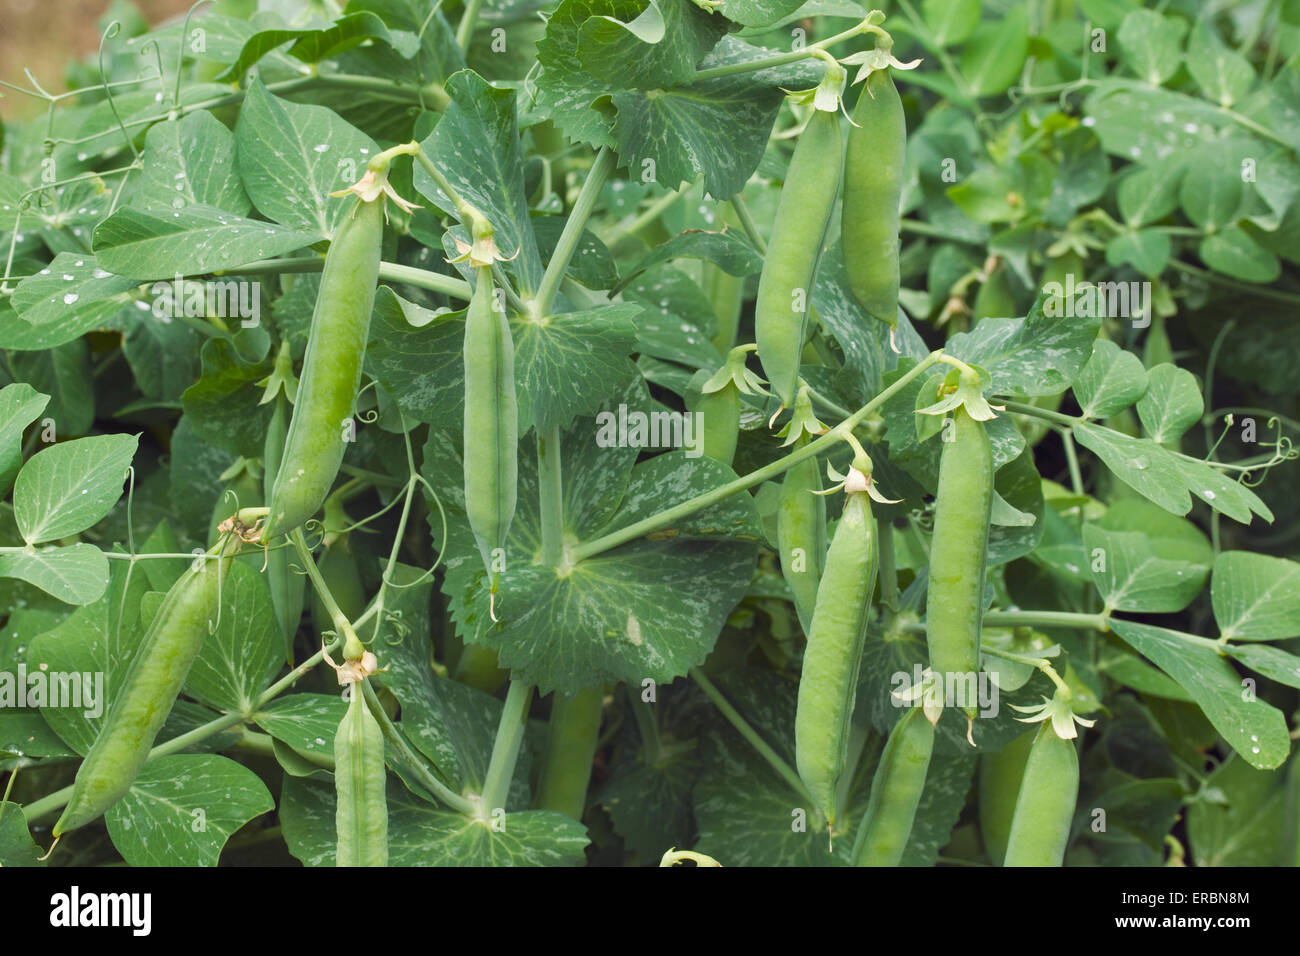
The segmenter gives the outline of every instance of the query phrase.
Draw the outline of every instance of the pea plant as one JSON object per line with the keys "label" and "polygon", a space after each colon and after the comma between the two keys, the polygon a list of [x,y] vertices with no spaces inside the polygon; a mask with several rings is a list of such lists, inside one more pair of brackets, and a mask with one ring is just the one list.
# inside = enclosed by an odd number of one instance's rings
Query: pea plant
{"label": "pea plant", "polygon": [[1300,500],[1286,492],[1299,420],[1294,311],[1300,300],[1300,18],[1293,3],[905,0],[868,10],[852,0],[208,0],[156,27],[122,2],[104,20],[99,54],[66,70],[67,93],[30,71],[3,84],[29,118],[4,124],[0,174],[0,865],[717,865],[1006,866],[1295,865],[1300,863]]}

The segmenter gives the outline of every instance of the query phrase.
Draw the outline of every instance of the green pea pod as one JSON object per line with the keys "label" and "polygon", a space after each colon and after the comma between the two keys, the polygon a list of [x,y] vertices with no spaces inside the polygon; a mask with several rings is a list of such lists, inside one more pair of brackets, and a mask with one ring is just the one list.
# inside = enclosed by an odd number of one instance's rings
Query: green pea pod
{"label": "green pea pod", "polygon": [[740,392],[734,384],[728,383],[722,389],[702,395],[695,407],[696,412],[700,414],[703,454],[730,467],[734,458],[739,436]]}
{"label": "green pea pod", "polygon": [[386,776],[382,730],[367,706],[361,684],[353,684],[347,711],[339,726],[335,739],[336,835],[337,839],[336,866],[384,867],[388,865],[388,816],[386,800]]}
{"label": "green pea pod", "polygon": [[842,144],[838,115],[817,109],[798,140],[780,197],[759,283],[755,311],[755,335],[762,368],[784,406],[793,405],[815,271],[839,188]]}
{"label": "green pea pod", "polygon": [[[294,572],[290,560],[291,548],[281,546],[268,549],[266,553],[267,577],[276,618],[280,626],[285,642],[286,661],[292,666],[294,641],[301,619],[305,602],[305,576]],[[287,400],[283,395],[277,396],[265,439],[263,459],[266,500],[272,496],[275,477],[278,472],[285,444],[289,414]]]}
{"label": "green pea pod", "polygon": [[[785,474],[777,507],[778,544],[783,575],[794,596],[795,609],[805,633],[809,633],[826,551],[826,508],[824,498],[820,495],[821,483],[817,460],[810,458],[791,467]],[[795,447],[806,445],[806,439],[801,438]]]}
{"label": "green pea pod", "polygon": [[1079,785],[1079,764],[1074,742],[1058,737],[1049,719],[1041,725],[1030,747],[1009,833],[1004,865],[1010,867],[1061,867],[1069,838]]}
{"label": "green pea pod", "polygon": [[954,410],[951,427],[945,431],[940,463],[927,598],[927,640],[931,668],[944,682],[944,689],[956,685],[969,691],[962,709],[972,721],[978,709],[974,683],[979,667],[986,557],[992,503],[993,469],[991,446],[983,424],[971,418],[963,404]]}
{"label": "green pea pod", "polygon": [[981,754],[979,770],[979,824],[986,851],[994,865],[1002,866],[1005,859],[1007,843],[1025,766],[1035,734],[1031,731],[1010,742],[999,751]]}
{"label": "green pea pod", "polygon": [[326,256],[295,403],[284,452],[271,495],[269,520],[263,538],[289,533],[318,512],[335,480],[350,439],[351,419],[361,378],[363,359],[377,285],[384,223],[383,196],[371,202],[359,200],[339,228]]}
{"label": "green pea pod", "polygon": [[926,718],[920,705],[908,709],[891,731],[874,776],[868,806],[855,841],[854,859],[857,866],[897,866],[901,860],[912,830],[916,811],[924,790],[934,742],[934,727]]}
{"label": "green pea pod", "polygon": [[479,267],[477,283],[467,312],[464,345],[465,400],[464,405],[464,486],[467,515],[495,594],[500,562],[517,499],[518,409],[515,388],[513,339],[506,314],[497,310],[490,267]]}
{"label": "green pea pod", "polygon": [[815,603],[799,684],[795,727],[797,772],[831,825],[836,819],[835,792],[847,758],[849,731],[877,566],[877,543],[868,495],[864,492],[847,492],[843,510],[830,546]]}
{"label": "green pea pod", "polygon": [[215,626],[219,614],[221,587],[238,542],[233,537],[213,550],[221,556],[188,568],[170,588],[150,626],[127,667],[91,749],[78,770],[69,801],[53,830],[55,838],[97,819],[127,793],[145,761],[175,701],[211,627]]}
{"label": "green pea pod", "polygon": [[846,272],[851,291],[868,313],[894,327],[897,323],[900,278],[899,265],[899,215],[905,163],[906,125],[903,106],[888,69],[873,71],[866,81],[856,103],[846,149],[841,231]]}
{"label": "green pea pod", "polygon": [[716,330],[711,340],[721,353],[725,354],[735,345],[744,299],[745,278],[741,276],[732,276],[712,262],[704,261],[703,287],[713,306],[716,319]]}

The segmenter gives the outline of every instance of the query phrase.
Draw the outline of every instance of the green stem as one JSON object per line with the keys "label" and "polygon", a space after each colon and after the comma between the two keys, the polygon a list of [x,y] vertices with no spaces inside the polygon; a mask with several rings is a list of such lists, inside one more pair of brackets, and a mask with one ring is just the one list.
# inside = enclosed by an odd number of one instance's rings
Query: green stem
{"label": "green stem", "polygon": [[790,786],[801,799],[812,800],[798,775],[758,734],[699,668],[693,668],[689,674],[728,721],[737,731]]}
{"label": "green stem", "polygon": [[864,21],[847,30],[826,39],[787,53],[761,59],[730,64],[697,71],[692,83],[697,83],[720,78],[777,67],[816,55],[818,51],[852,38],[866,32],[883,33],[879,28]]}
{"label": "green stem", "polygon": [[529,706],[533,693],[533,686],[518,680],[512,680],[498,726],[479,808],[480,819],[489,820],[497,809],[504,810],[520,747],[524,736]]}
{"label": "green stem", "polygon": [[1237,291],[1241,291],[1277,301],[1300,306],[1300,294],[1286,292],[1268,287],[1238,281],[1189,264],[1173,258],[1168,264],[1179,271],[1196,277],[1208,283]]}
{"label": "green stem", "polygon": [[733,209],[751,243],[762,256],[766,254],[766,245],[748,207],[740,193],[738,193],[729,200]]}
{"label": "green stem", "polygon": [[415,754],[389,718],[369,680],[363,680],[361,684],[368,708],[379,724],[387,747],[401,757],[402,763],[412,771],[420,783],[431,793],[453,810],[471,816],[475,810],[473,802],[451,790],[428,770],[423,759]]}
{"label": "green stem", "polygon": [[1083,496],[1085,492],[1076,446],[1071,429],[1061,429],[1059,433],[1061,436],[1073,490],[1076,495]]}
{"label": "green stem", "polygon": [[536,805],[539,809],[556,811],[580,821],[586,808],[586,800],[599,733],[604,690],[598,687],[582,690],[571,698],[557,692],[554,696],[548,734],[546,755],[538,787]]}
{"label": "green stem", "polygon": [[562,480],[562,465],[559,427],[555,426],[547,430],[545,435],[538,435],[537,454],[539,474],[539,504],[542,546],[542,563],[557,568],[563,561],[564,502]]}
{"label": "green stem", "polygon": [[899,605],[899,595],[897,571],[895,556],[893,526],[891,518],[877,518],[879,585],[882,602],[892,615],[897,613]]}
{"label": "green stem", "polygon": [[652,705],[641,698],[633,687],[625,685],[639,733],[643,743],[645,763],[652,766],[658,763],[662,755],[662,743],[657,720]]}
{"label": "green stem", "polygon": [[602,147],[596,157],[565,224],[531,305],[531,314],[535,321],[545,318],[549,313],[558,289],[605,183],[615,167],[617,160],[615,153],[607,147]]}
{"label": "green stem", "polygon": [[1068,428],[1085,423],[1088,418],[1071,416],[1029,404],[997,398],[993,401],[998,405],[1015,414],[1038,418]]}
{"label": "green stem", "polygon": [[[389,262],[380,262],[379,278],[403,283],[468,301],[472,295],[472,287],[464,280],[423,269]],[[232,275],[252,275],[276,273],[315,273],[323,271],[324,258],[314,256],[263,260],[210,273],[215,276]]]}
{"label": "green stem", "polygon": [[483,0],[468,0],[457,28],[456,37],[457,44],[463,52],[467,52],[474,32]]}
{"label": "green stem", "polygon": [[311,555],[301,528],[296,528],[290,536],[293,544],[318,596],[323,604],[338,635],[343,638],[344,644],[343,652],[346,659],[351,660],[360,659],[364,652],[364,647],[355,632],[351,623],[337,603]]}
{"label": "green stem", "polygon": [[737,493],[780,475],[799,462],[822,453],[852,433],[857,424],[942,358],[942,350],[937,350],[922,360],[919,364],[849,417],[820,437],[795,450],[785,457],[664,511],[593,540],[578,545],[573,551],[573,560],[580,561],[612,549],[681,519]]}
{"label": "green stem", "polygon": [[601,231],[600,236],[605,245],[613,247],[621,237],[634,234],[657,220],[693,187],[693,183],[689,183],[680,188],[657,199],[632,219],[626,227],[621,228],[616,225],[612,229]]}

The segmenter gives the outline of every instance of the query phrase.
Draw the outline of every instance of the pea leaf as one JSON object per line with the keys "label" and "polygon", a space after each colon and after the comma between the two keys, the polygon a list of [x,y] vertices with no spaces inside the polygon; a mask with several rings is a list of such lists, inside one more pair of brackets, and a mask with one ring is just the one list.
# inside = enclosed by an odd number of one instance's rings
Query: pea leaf
{"label": "pea leaf", "polygon": [[20,471],[14,485],[14,512],[20,531],[29,546],[83,532],[104,517],[121,496],[124,481],[138,444],[138,436],[105,435],[78,439],[48,447],[31,458]]}
{"label": "pea leaf", "polygon": [[[497,819],[502,829],[493,831],[489,825],[439,808],[419,799],[390,780],[387,792],[389,860],[391,866],[572,866],[584,862],[583,851],[588,841],[582,824],[558,812],[527,810],[511,812]],[[281,796],[280,814],[285,838],[291,853],[307,866],[326,867],[334,865],[337,841],[335,826],[335,793],[332,784],[286,776]]]}
{"label": "pea leaf", "polygon": [[108,582],[108,562],[101,551],[93,545],[80,542],[66,547],[49,547],[31,552],[0,554],[0,577],[12,577],[24,580],[69,604],[84,605],[96,601],[103,594]]}
{"label": "pea leaf", "polygon": [[1247,641],[1269,641],[1300,636],[1300,564],[1286,559],[1243,551],[1227,551],[1221,553],[1215,562],[1211,588],[1211,601],[1222,636],[1230,640]]}
{"label": "pea leaf", "polygon": [[1278,709],[1251,695],[1243,695],[1242,684],[1233,668],[1211,648],[1186,640],[1189,636],[1176,631],[1119,619],[1111,619],[1112,630],[1131,647],[1153,662],[1178,683],[1197,703],[1218,732],[1250,765],[1262,769],[1277,768],[1286,760],[1291,748],[1285,718]]}
{"label": "pea leaf", "polygon": [[127,794],[104,815],[115,848],[130,866],[216,866],[222,848],[231,835],[252,819],[276,808],[270,793],[258,775],[230,758],[212,754],[199,755],[179,754],[156,758],[145,765]]}
{"label": "pea leaf", "polygon": [[1089,553],[1092,576],[1108,610],[1138,611],[1156,613],[1172,613],[1185,609],[1202,589],[1209,568],[1189,561],[1159,557],[1143,532],[1108,531],[1095,524],[1087,524],[1083,532],[1084,544]]}
{"label": "pea leaf", "polygon": [[1284,825],[1284,782],[1282,773],[1256,769],[1244,760],[1229,760],[1217,768],[1205,784],[1218,790],[1224,795],[1224,803],[1214,803],[1204,800],[1193,803],[1187,812],[1187,829],[1193,860],[1198,867],[1227,866],[1276,866],[1282,863],[1283,843],[1277,838]]}
{"label": "pea leaf", "polygon": [[1194,376],[1188,371],[1167,363],[1156,366],[1148,372],[1146,392],[1137,403],[1137,412],[1147,433],[1153,441],[1163,444],[1175,443],[1185,431],[1199,420],[1204,410],[1204,402]]}
{"label": "pea leaf", "polygon": [[1132,405],[1146,392],[1148,386],[1147,373],[1138,357],[1106,339],[1098,339],[1093,344],[1091,357],[1075,379],[1073,389],[1081,407],[1082,415],[1091,418],[1107,418]]}

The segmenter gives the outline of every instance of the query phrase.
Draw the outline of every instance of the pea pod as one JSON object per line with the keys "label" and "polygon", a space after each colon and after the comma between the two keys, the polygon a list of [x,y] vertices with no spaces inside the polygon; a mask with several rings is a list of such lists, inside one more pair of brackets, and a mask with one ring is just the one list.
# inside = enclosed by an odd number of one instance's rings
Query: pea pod
{"label": "pea pod", "polygon": [[362,682],[351,685],[351,695],[347,711],[339,726],[335,739],[336,835],[336,866],[388,866],[388,822],[383,734],[378,722],[370,712],[365,701]]}
{"label": "pea pod", "polygon": [[[993,490],[993,467],[991,447],[984,425],[971,417],[963,404],[954,409],[951,427],[945,430],[939,473],[927,597],[927,640],[931,669],[942,679],[945,690],[956,685],[974,691],[973,676],[979,672],[980,645],[986,558]],[[977,700],[970,695],[961,708],[972,721],[977,710]]]}
{"label": "pea pod", "polygon": [[518,409],[515,389],[513,340],[505,311],[499,311],[494,297],[491,267],[478,267],[478,278],[467,313],[464,343],[465,398],[464,407],[464,489],[468,519],[495,592],[508,530],[515,511],[517,498]]}
{"label": "pea pod", "polygon": [[905,162],[906,124],[902,103],[888,69],[873,70],[864,84],[855,107],[846,149],[841,229],[845,267],[851,292],[868,313],[894,327],[897,323],[899,285],[899,214]]}
{"label": "pea pod", "polygon": [[1069,839],[1079,784],[1079,764],[1073,741],[1060,738],[1054,730],[1051,721],[1045,721],[1040,727],[1031,745],[1017,799],[1007,844],[1004,866],[1060,867]]}
{"label": "pea pod", "polygon": [[794,151],[779,202],[759,281],[755,311],[755,332],[759,357],[768,380],[785,407],[794,401],[815,272],[840,184],[842,140],[837,113],[815,110]]}
{"label": "pea pod", "polygon": [[[791,467],[785,474],[777,507],[778,544],[783,575],[793,594],[796,611],[806,634],[810,628],[826,551],[826,510],[824,498],[820,495],[821,483],[817,460],[810,458]],[[795,447],[801,447],[808,440],[802,437]]]}
{"label": "pea pod", "polygon": [[920,706],[911,706],[891,731],[874,776],[868,806],[855,841],[854,860],[857,866],[898,866],[913,828],[916,811],[924,790],[934,744],[934,729]]}
{"label": "pea pod", "polygon": [[740,393],[734,383],[729,382],[715,391],[703,394],[694,409],[700,416],[703,453],[718,462],[731,466],[739,439]]}
{"label": "pea pod", "polygon": [[371,202],[359,198],[340,226],[327,253],[313,315],[302,373],[283,455],[271,495],[269,520],[263,538],[290,532],[315,515],[328,494],[341,465],[347,446],[378,278],[384,220],[383,195]]}
{"label": "pea pod", "polygon": [[849,731],[877,566],[877,545],[874,522],[864,484],[862,491],[846,491],[844,508],[831,542],[815,602],[799,684],[795,727],[797,768],[799,776],[831,826],[836,821],[835,790],[847,758]]}
{"label": "pea pod", "polygon": [[744,301],[745,277],[731,275],[712,262],[706,261],[704,265],[703,288],[713,305],[716,321],[716,330],[711,340],[721,353],[731,349],[735,342]]}
{"label": "pea pod", "polygon": [[239,541],[232,536],[211,551],[216,560],[204,560],[186,570],[169,589],[157,613],[127,667],[98,734],[77,773],[69,800],[53,831],[55,838],[95,820],[127,793],[145,761],[177,697],[209,631],[219,617],[221,586]]}
{"label": "pea pod", "polygon": [[[293,571],[290,560],[290,548],[276,547],[266,551],[267,577],[275,614],[285,641],[286,662],[292,666],[294,641],[301,619],[305,601],[305,577]],[[274,407],[265,439],[263,460],[265,499],[272,496],[275,477],[278,472],[286,440],[289,415],[287,398],[279,394],[274,400]]]}
{"label": "pea pod", "polygon": [[1003,865],[1012,821],[1028,755],[1035,736],[1032,731],[1010,742],[999,751],[981,754],[979,769],[979,825],[985,848],[991,861],[998,866]]}

